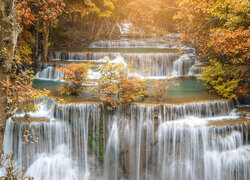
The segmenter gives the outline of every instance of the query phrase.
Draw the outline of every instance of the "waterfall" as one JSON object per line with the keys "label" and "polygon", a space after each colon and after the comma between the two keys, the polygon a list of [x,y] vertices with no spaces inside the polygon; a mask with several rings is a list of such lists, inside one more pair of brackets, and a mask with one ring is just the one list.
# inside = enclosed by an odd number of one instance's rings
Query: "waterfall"
{"label": "waterfall", "polygon": [[[105,175],[104,173],[105,179],[109,180],[114,179],[114,180],[118,179],[118,175],[119,157],[119,139],[118,132],[117,119],[114,119],[114,121],[112,124],[111,130],[110,131],[109,136],[106,147],[105,160],[105,170],[104,168]],[[113,173],[112,171],[113,169]]]}
{"label": "waterfall", "polygon": [[134,26],[130,23],[121,23],[117,24],[117,25],[120,31],[121,35],[128,35],[130,33],[135,33]]}
{"label": "waterfall", "polygon": [[[30,117],[39,118],[46,116],[47,121],[43,119],[32,122],[22,122],[10,119],[7,122],[4,149],[5,153],[13,152],[15,160],[22,166],[27,168],[27,174],[31,175],[38,179],[80,179],[84,180],[93,179],[103,179],[108,180],[125,179],[150,180],[157,179],[161,180],[168,179],[187,180],[191,179],[222,180],[247,180],[250,176],[248,168],[250,163],[248,135],[249,124],[237,123],[238,116],[234,112],[234,104],[230,101],[215,101],[190,103],[179,105],[142,105],[136,104],[129,106],[122,105],[112,113],[105,110],[103,105],[97,103],[73,104],[58,104],[52,99],[47,99],[43,104],[40,112],[32,113]],[[234,123],[215,126],[209,122],[220,122],[224,119],[236,122]]]}
{"label": "waterfall", "polygon": [[61,57],[61,60],[64,60],[69,61],[67,60],[82,61],[90,60],[93,62],[99,61],[105,62],[104,58],[108,57],[112,59],[120,58],[120,57],[124,59],[124,60],[127,64],[131,62],[132,61],[133,62],[133,66],[141,75],[146,76],[152,76],[156,77],[161,76],[169,76],[174,73],[177,76],[183,75],[187,75],[189,71],[189,68],[194,64],[194,60],[189,60],[189,63],[185,63],[185,65],[178,65],[179,69],[182,68],[182,70],[179,70],[176,74],[176,60],[178,60],[178,54],[176,53],[94,53],[90,52],[80,53],[70,53],[58,52],[56,53],[55,54],[56,58]]}
{"label": "waterfall", "polygon": [[[189,179],[242,179],[248,179],[250,174],[246,172],[249,164],[249,159],[245,157],[249,156],[249,152],[247,153],[248,146],[243,147],[246,152],[242,154],[243,136],[239,133],[244,130],[244,125],[239,125],[227,127],[219,127],[215,129],[210,127],[193,127],[191,122],[187,123],[175,122],[167,122],[160,125],[158,135],[159,139],[158,150],[158,160],[157,164],[159,172],[158,175],[158,179],[163,179],[167,176],[171,179],[178,179],[182,180]],[[237,172],[243,177],[234,178],[234,176],[238,176]],[[233,159],[228,161],[224,158]],[[246,166],[241,166],[242,163]],[[235,157],[229,157],[233,155]],[[243,172],[239,172],[240,169]]]}
{"label": "waterfall", "polygon": [[[237,118],[233,113],[230,115],[233,105],[229,102],[223,101],[219,102],[196,103],[177,106],[151,106],[135,105],[128,109],[128,107],[121,107],[114,113],[115,119],[121,119],[118,121],[119,143],[118,143],[116,137],[112,143],[110,141],[114,136],[112,132],[109,136],[109,145],[110,144],[120,144],[118,148],[113,148],[115,152],[119,150],[120,152],[119,162],[122,170],[129,174],[129,179],[166,179],[167,176],[170,179],[208,179],[212,180],[215,176],[219,179],[226,179],[229,177],[233,177],[236,170],[238,178],[230,178],[233,179],[241,179],[240,176],[247,179],[250,175],[247,171],[249,163],[249,157],[248,146],[246,146],[248,133],[248,125],[243,124],[227,125],[217,127],[209,126],[208,123],[217,119],[233,119]],[[227,162],[222,158],[225,154],[233,152],[238,155],[234,155],[236,164],[229,164],[234,161]],[[105,168],[110,170],[109,174],[116,174],[114,168]],[[222,156],[214,162],[212,161],[216,154]],[[211,175],[215,173],[219,173],[211,177],[207,174]],[[217,169],[217,164],[223,164]],[[115,126],[117,129],[117,121],[115,121]]]}
{"label": "waterfall", "polygon": [[64,76],[65,75],[61,72],[55,67],[50,66],[48,67],[47,67],[41,71],[40,71],[35,75],[39,78],[43,79],[58,80],[63,78]]}
{"label": "waterfall", "polygon": [[88,149],[89,137],[94,137],[95,129],[99,127],[100,113],[100,105],[89,104],[73,105],[63,105],[57,104],[50,99],[45,101],[45,105],[47,108],[41,110],[41,111],[30,115],[33,117],[42,116],[45,109],[48,111],[46,121],[42,120],[35,122],[24,122],[14,121],[10,119],[7,121],[5,138],[4,143],[4,151],[7,155],[13,151],[14,158],[20,165],[20,167],[26,167],[28,174],[38,179],[82,179],[89,179],[90,174],[90,170],[88,166],[89,162],[89,156]]}
{"label": "waterfall", "polygon": [[91,48],[132,48],[130,47],[137,48],[163,48],[174,49],[178,49],[178,43],[177,41],[173,39],[167,40],[156,38],[158,39],[152,39],[134,40],[121,40],[103,41],[97,41],[91,44],[90,47]]}
{"label": "waterfall", "polygon": [[192,72],[190,72],[190,68],[194,65],[194,59],[190,56],[194,54],[185,54],[183,55],[180,58],[174,62],[173,69],[173,76],[188,75],[192,75]]}

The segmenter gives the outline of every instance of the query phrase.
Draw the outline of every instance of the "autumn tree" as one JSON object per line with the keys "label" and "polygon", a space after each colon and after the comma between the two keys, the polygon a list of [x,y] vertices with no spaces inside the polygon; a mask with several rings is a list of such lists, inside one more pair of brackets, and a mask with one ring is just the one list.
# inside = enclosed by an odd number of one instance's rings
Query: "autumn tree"
{"label": "autumn tree", "polygon": [[202,72],[202,78],[205,84],[208,88],[216,93],[221,96],[228,99],[237,99],[237,96],[239,88],[239,84],[241,80],[240,77],[239,71],[236,66],[227,64],[223,65],[222,63],[218,62],[215,60],[210,60],[210,65],[208,66],[203,67]]}
{"label": "autumn tree", "polygon": [[5,81],[0,81],[0,84],[7,90],[8,104],[8,109],[7,113],[8,117],[13,116],[17,111],[18,110],[22,111],[25,113],[25,117],[29,118],[29,113],[32,112],[39,110],[39,106],[37,102],[36,104],[35,101],[48,95],[50,91],[34,89],[32,86],[32,80],[34,72],[32,71],[27,71],[25,72],[15,73],[11,73],[10,76],[9,80]]}
{"label": "autumn tree", "polygon": [[49,39],[50,28],[55,26],[57,24],[58,20],[58,16],[63,12],[65,4],[64,4],[63,0],[39,0],[41,1],[33,0],[18,0],[17,7],[18,20],[22,26],[34,26],[37,31],[38,32],[42,32],[43,34],[43,59],[46,60],[48,59],[48,55]]}
{"label": "autumn tree", "polygon": [[[23,42],[19,35],[22,29],[20,25],[21,22],[25,22],[20,19],[18,7],[20,1],[14,0],[2,0],[0,3],[0,53],[0,60],[1,64],[0,69],[0,77],[1,81],[0,86],[0,118],[1,128],[0,143],[2,144],[3,140],[3,136],[5,125],[6,120],[15,113],[16,109],[21,109],[26,112],[30,111],[34,111],[36,108],[34,103],[34,99],[42,94],[46,96],[46,93],[39,91],[34,90],[32,87],[32,72],[27,69],[26,65],[30,63],[29,58],[28,60],[25,58],[30,56],[31,52],[29,48],[27,48],[28,45]],[[22,1],[24,5],[26,3]],[[2,146],[0,150],[2,151]]]}
{"label": "autumn tree", "polygon": [[[178,27],[182,34],[182,39],[188,39],[196,46],[200,61],[205,65],[203,72],[203,77],[210,89],[215,90],[218,94],[231,99],[235,98],[243,93],[242,92],[246,93],[249,88],[249,80],[242,80],[237,72],[242,65],[249,65],[249,19],[249,3],[244,0],[233,1],[229,0],[200,0],[202,1],[194,0],[179,0],[178,2],[180,9],[176,17],[178,23]],[[230,77],[226,73],[233,69],[234,71]],[[224,90],[220,83],[224,82]],[[218,67],[214,68],[216,64]]]}
{"label": "autumn tree", "polygon": [[68,65],[65,67],[58,68],[60,69],[58,70],[64,74],[64,76],[63,80],[67,81],[66,82],[60,90],[61,92],[61,94],[70,95],[79,95],[82,90],[83,86],[82,84],[88,82],[88,71],[91,67],[91,65],[90,64],[82,63],[78,64],[75,63]]}
{"label": "autumn tree", "polygon": [[[18,36],[20,32],[20,26],[19,26],[16,14],[16,0],[3,0],[1,1],[0,2],[0,35],[0,79],[3,81],[8,81],[10,74],[12,71],[12,65],[15,53],[15,52]],[[7,119],[7,92],[5,88],[0,84],[0,139],[0,152],[2,152],[3,134],[4,136],[5,123]]]}
{"label": "autumn tree", "polygon": [[153,97],[158,103],[162,101],[164,97],[167,93],[171,85],[174,86],[179,86],[179,83],[177,83],[176,84],[175,79],[167,79],[163,80],[155,80],[153,81],[151,93]]}
{"label": "autumn tree", "polygon": [[144,98],[146,94],[146,81],[140,79],[133,73],[131,72],[135,71],[130,67],[132,66],[127,67],[123,64],[113,64],[109,62],[101,67],[99,69],[101,76],[97,89],[99,93],[98,97],[106,106],[108,110],[112,110],[120,104],[129,104],[135,101],[140,100]]}
{"label": "autumn tree", "polygon": [[94,17],[94,21],[92,31],[93,29],[93,33],[95,33],[95,38],[97,38],[99,37],[105,21],[107,21],[107,19],[111,17],[112,14],[115,7],[114,8],[114,4],[115,0],[92,0],[92,1],[95,5],[95,9],[93,9]]}

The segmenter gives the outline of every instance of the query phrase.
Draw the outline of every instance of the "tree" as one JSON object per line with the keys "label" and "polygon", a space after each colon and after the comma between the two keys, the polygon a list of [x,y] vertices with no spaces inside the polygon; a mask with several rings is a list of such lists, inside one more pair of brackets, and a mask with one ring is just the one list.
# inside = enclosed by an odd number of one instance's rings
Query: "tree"
{"label": "tree", "polygon": [[8,110],[7,117],[10,117],[14,115],[14,114],[17,110],[21,110],[25,112],[26,113],[25,117],[29,117],[28,113],[38,111],[39,107],[34,101],[44,97],[48,95],[50,91],[40,90],[34,89],[32,86],[32,80],[34,72],[32,71],[28,71],[24,72],[21,72],[17,74],[14,73],[10,74],[10,76],[9,80],[5,81],[0,81],[0,84],[7,90],[8,104]]}
{"label": "tree", "polygon": [[[93,31],[96,28],[97,30],[95,32],[95,38],[98,38],[100,35],[101,31],[103,27],[104,21],[111,17],[112,14],[115,7],[114,6],[113,2],[115,2],[115,0],[92,0],[92,1],[95,5],[95,9],[91,10],[94,12],[94,18]],[[99,25],[97,29],[96,27],[97,27],[97,22]]]}
{"label": "tree", "polygon": [[1,25],[0,34],[0,51],[1,55],[0,62],[1,63],[0,70],[0,77],[1,81],[0,86],[0,125],[1,131],[0,138],[0,151],[2,151],[2,146],[5,124],[6,120],[15,113],[16,109],[23,109],[26,113],[37,110],[36,105],[33,103],[36,98],[41,95],[46,95],[47,93],[43,91],[34,90],[32,87],[32,83],[31,79],[33,78],[32,74],[33,72],[28,70],[26,66],[30,63],[30,59],[23,59],[30,56],[31,52],[28,45],[23,41],[23,37],[19,39],[19,35],[21,31],[20,22],[25,22],[20,19],[19,13],[19,9],[17,12],[17,8],[20,2],[16,0],[2,0],[0,3],[0,21]]}
{"label": "tree", "polygon": [[133,102],[138,100],[142,100],[145,96],[146,95],[146,91],[145,84],[146,86],[146,81],[140,79],[133,73],[131,72],[135,71],[130,67],[132,66],[127,67],[123,64],[113,64],[109,62],[108,63],[99,68],[100,73],[101,77],[99,81],[99,85],[97,89],[99,93],[98,97],[106,106],[108,110],[112,110],[120,104],[129,104]]}
{"label": "tree", "polygon": [[57,24],[58,20],[58,16],[63,12],[65,4],[64,4],[63,0],[39,0],[41,1],[33,0],[18,0],[17,6],[18,19],[21,25],[24,26],[34,26],[39,33],[40,30],[43,34],[43,56],[44,60],[48,60],[49,35],[49,27],[53,27]]}
{"label": "tree", "polygon": [[235,31],[223,29],[215,29],[211,30],[210,38],[210,42],[207,46],[213,51],[207,56],[210,57],[217,57],[218,61],[229,64],[247,64],[249,59],[250,59],[249,50],[249,44],[250,30],[246,29],[244,30],[240,28],[241,29],[233,30]]}
{"label": "tree", "polygon": [[237,99],[237,97],[239,89],[239,84],[241,80],[239,75],[239,71],[236,66],[225,64],[220,63],[215,60],[210,60],[210,65],[208,66],[203,67],[202,72],[202,78],[205,84],[210,90],[214,91],[219,95],[225,98],[230,99]]}
{"label": "tree", "polygon": [[[241,65],[249,65],[249,19],[249,5],[248,1],[242,0],[235,1],[229,0],[179,0],[178,3],[180,9],[176,17],[178,23],[178,27],[182,34],[182,39],[189,39],[196,47],[199,54],[199,59],[205,66],[202,76],[208,88],[212,89],[220,95],[230,99],[236,99],[242,92],[247,93],[245,89],[249,89],[249,79],[240,79],[238,71]],[[231,76],[228,76],[229,70],[233,71]]]}
{"label": "tree", "polygon": [[153,82],[151,93],[154,98],[158,103],[162,101],[164,97],[167,93],[168,90],[171,84],[172,85],[178,86],[179,84],[174,82],[174,79],[167,79],[165,80],[157,80]]}
{"label": "tree", "polygon": [[84,63],[78,64],[74,63],[74,64],[67,65],[69,66],[59,68],[59,71],[65,74],[64,75],[63,81],[64,79],[66,82],[60,90],[61,92],[61,94],[70,95],[79,95],[81,91],[82,85],[82,83],[87,83],[88,81],[88,71],[91,67],[91,65],[89,64]]}
{"label": "tree", "polygon": [[[18,37],[18,35],[20,32],[20,26],[19,26],[16,14],[16,0],[3,0],[1,1],[0,2],[0,21],[1,25],[0,34],[0,51],[1,55],[0,64],[0,79],[3,81],[8,81],[10,73],[12,72],[12,65],[15,53],[16,46]],[[4,135],[5,123],[7,119],[7,91],[2,87],[4,86],[0,85],[0,138],[0,152],[2,152],[2,147],[3,139]]]}

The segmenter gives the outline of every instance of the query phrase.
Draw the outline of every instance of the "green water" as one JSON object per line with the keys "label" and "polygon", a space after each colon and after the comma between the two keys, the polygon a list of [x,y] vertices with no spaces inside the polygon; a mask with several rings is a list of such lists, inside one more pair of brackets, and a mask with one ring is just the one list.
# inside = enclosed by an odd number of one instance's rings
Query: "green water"
{"label": "green water", "polygon": [[175,85],[171,85],[169,90],[205,90],[207,89],[203,82],[199,80],[195,79],[177,79],[173,82],[180,84],[176,86]]}
{"label": "green water", "polygon": [[[162,103],[176,104],[189,102],[200,101],[215,100],[220,99],[219,97],[213,94],[209,93],[204,84],[200,81],[196,79],[178,79],[174,81],[180,85],[176,86],[172,85],[167,92],[162,101]],[[52,96],[61,98],[61,96],[58,90],[63,84],[63,82],[48,80],[34,79],[33,82],[33,86],[34,88],[51,90],[51,94]],[[99,101],[96,97],[97,93],[90,88],[87,88],[85,91],[83,96],[74,97],[72,96],[64,97],[64,99],[68,102],[75,102],[80,103],[78,102],[95,101]],[[149,96],[141,103],[156,103],[155,99],[151,96],[150,97],[150,93],[152,89],[149,86],[148,92]]]}
{"label": "green water", "polygon": [[[173,82],[180,84],[176,86],[175,85],[171,85],[169,89],[169,91],[191,91],[193,92],[198,91],[202,91],[206,90],[206,88],[202,81],[201,81],[194,79],[178,79]],[[52,80],[34,79],[33,82],[33,87],[35,88],[42,89],[59,88],[62,86],[63,82],[56,81]]]}
{"label": "green water", "polygon": [[32,84],[34,88],[39,89],[49,89],[47,90],[54,88],[59,88],[64,84],[61,82],[49,80],[35,79],[33,79]]}

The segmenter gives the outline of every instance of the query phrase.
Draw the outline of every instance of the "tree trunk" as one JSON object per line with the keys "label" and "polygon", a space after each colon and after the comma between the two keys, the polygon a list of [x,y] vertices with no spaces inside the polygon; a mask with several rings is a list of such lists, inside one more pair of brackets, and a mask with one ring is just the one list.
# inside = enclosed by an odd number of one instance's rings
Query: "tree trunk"
{"label": "tree trunk", "polygon": [[39,33],[40,32],[36,31],[36,45],[35,49],[36,47],[35,51],[35,55],[36,59],[38,58],[39,54],[38,55],[39,51]]}
{"label": "tree trunk", "polygon": [[95,31],[96,21],[97,17],[95,15],[94,20],[92,27],[92,29],[91,32],[93,36]]}
{"label": "tree trunk", "polygon": [[[1,54],[0,63],[0,80],[3,81],[7,81],[11,72],[12,68],[12,64],[15,53],[15,50],[17,42],[18,36],[21,30],[17,20],[16,11],[16,0],[12,0],[8,1],[4,1],[1,7],[0,8],[0,14],[1,12],[0,19],[1,24],[0,41],[0,50]],[[7,91],[3,89],[1,83],[0,86],[0,153],[2,153],[3,147],[3,141],[6,121],[8,117],[7,112]],[[6,49],[3,51],[1,50]]]}
{"label": "tree trunk", "polygon": [[100,25],[96,35],[95,34],[95,39],[99,37],[100,35],[101,30],[103,25],[103,19],[101,19]]}
{"label": "tree trunk", "polygon": [[0,32],[0,50],[2,50],[4,45],[4,38],[3,25],[3,17],[1,13],[0,16],[0,29],[1,27]]}
{"label": "tree trunk", "polygon": [[111,30],[109,34],[109,39],[111,39],[113,33],[118,22],[119,18],[119,15],[116,19],[114,24],[113,25]]}
{"label": "tree trunk", "polygon": [[[1,84],[0,85],[0,153],[4,152],[3,151],[3,144],[5,128],[7,117],[6,113],[7,101],[7,97],[6,90],[1,89],[3,88]],[[0,66],[1,66],[0,69],[0,77],[1,81],[7,80],[7,75],[4,73],[3,66],[4,61],[2,60],[1,59]]]}
{"label": "tree trunk", "polygon": [[48,60],[48,48],[49,34],[49,29],[47,25],[45,26],[44,27],[44,32],[42,33],[44,33],[43,37],[44,35],[43,40],[43,60],[46,61]]}

